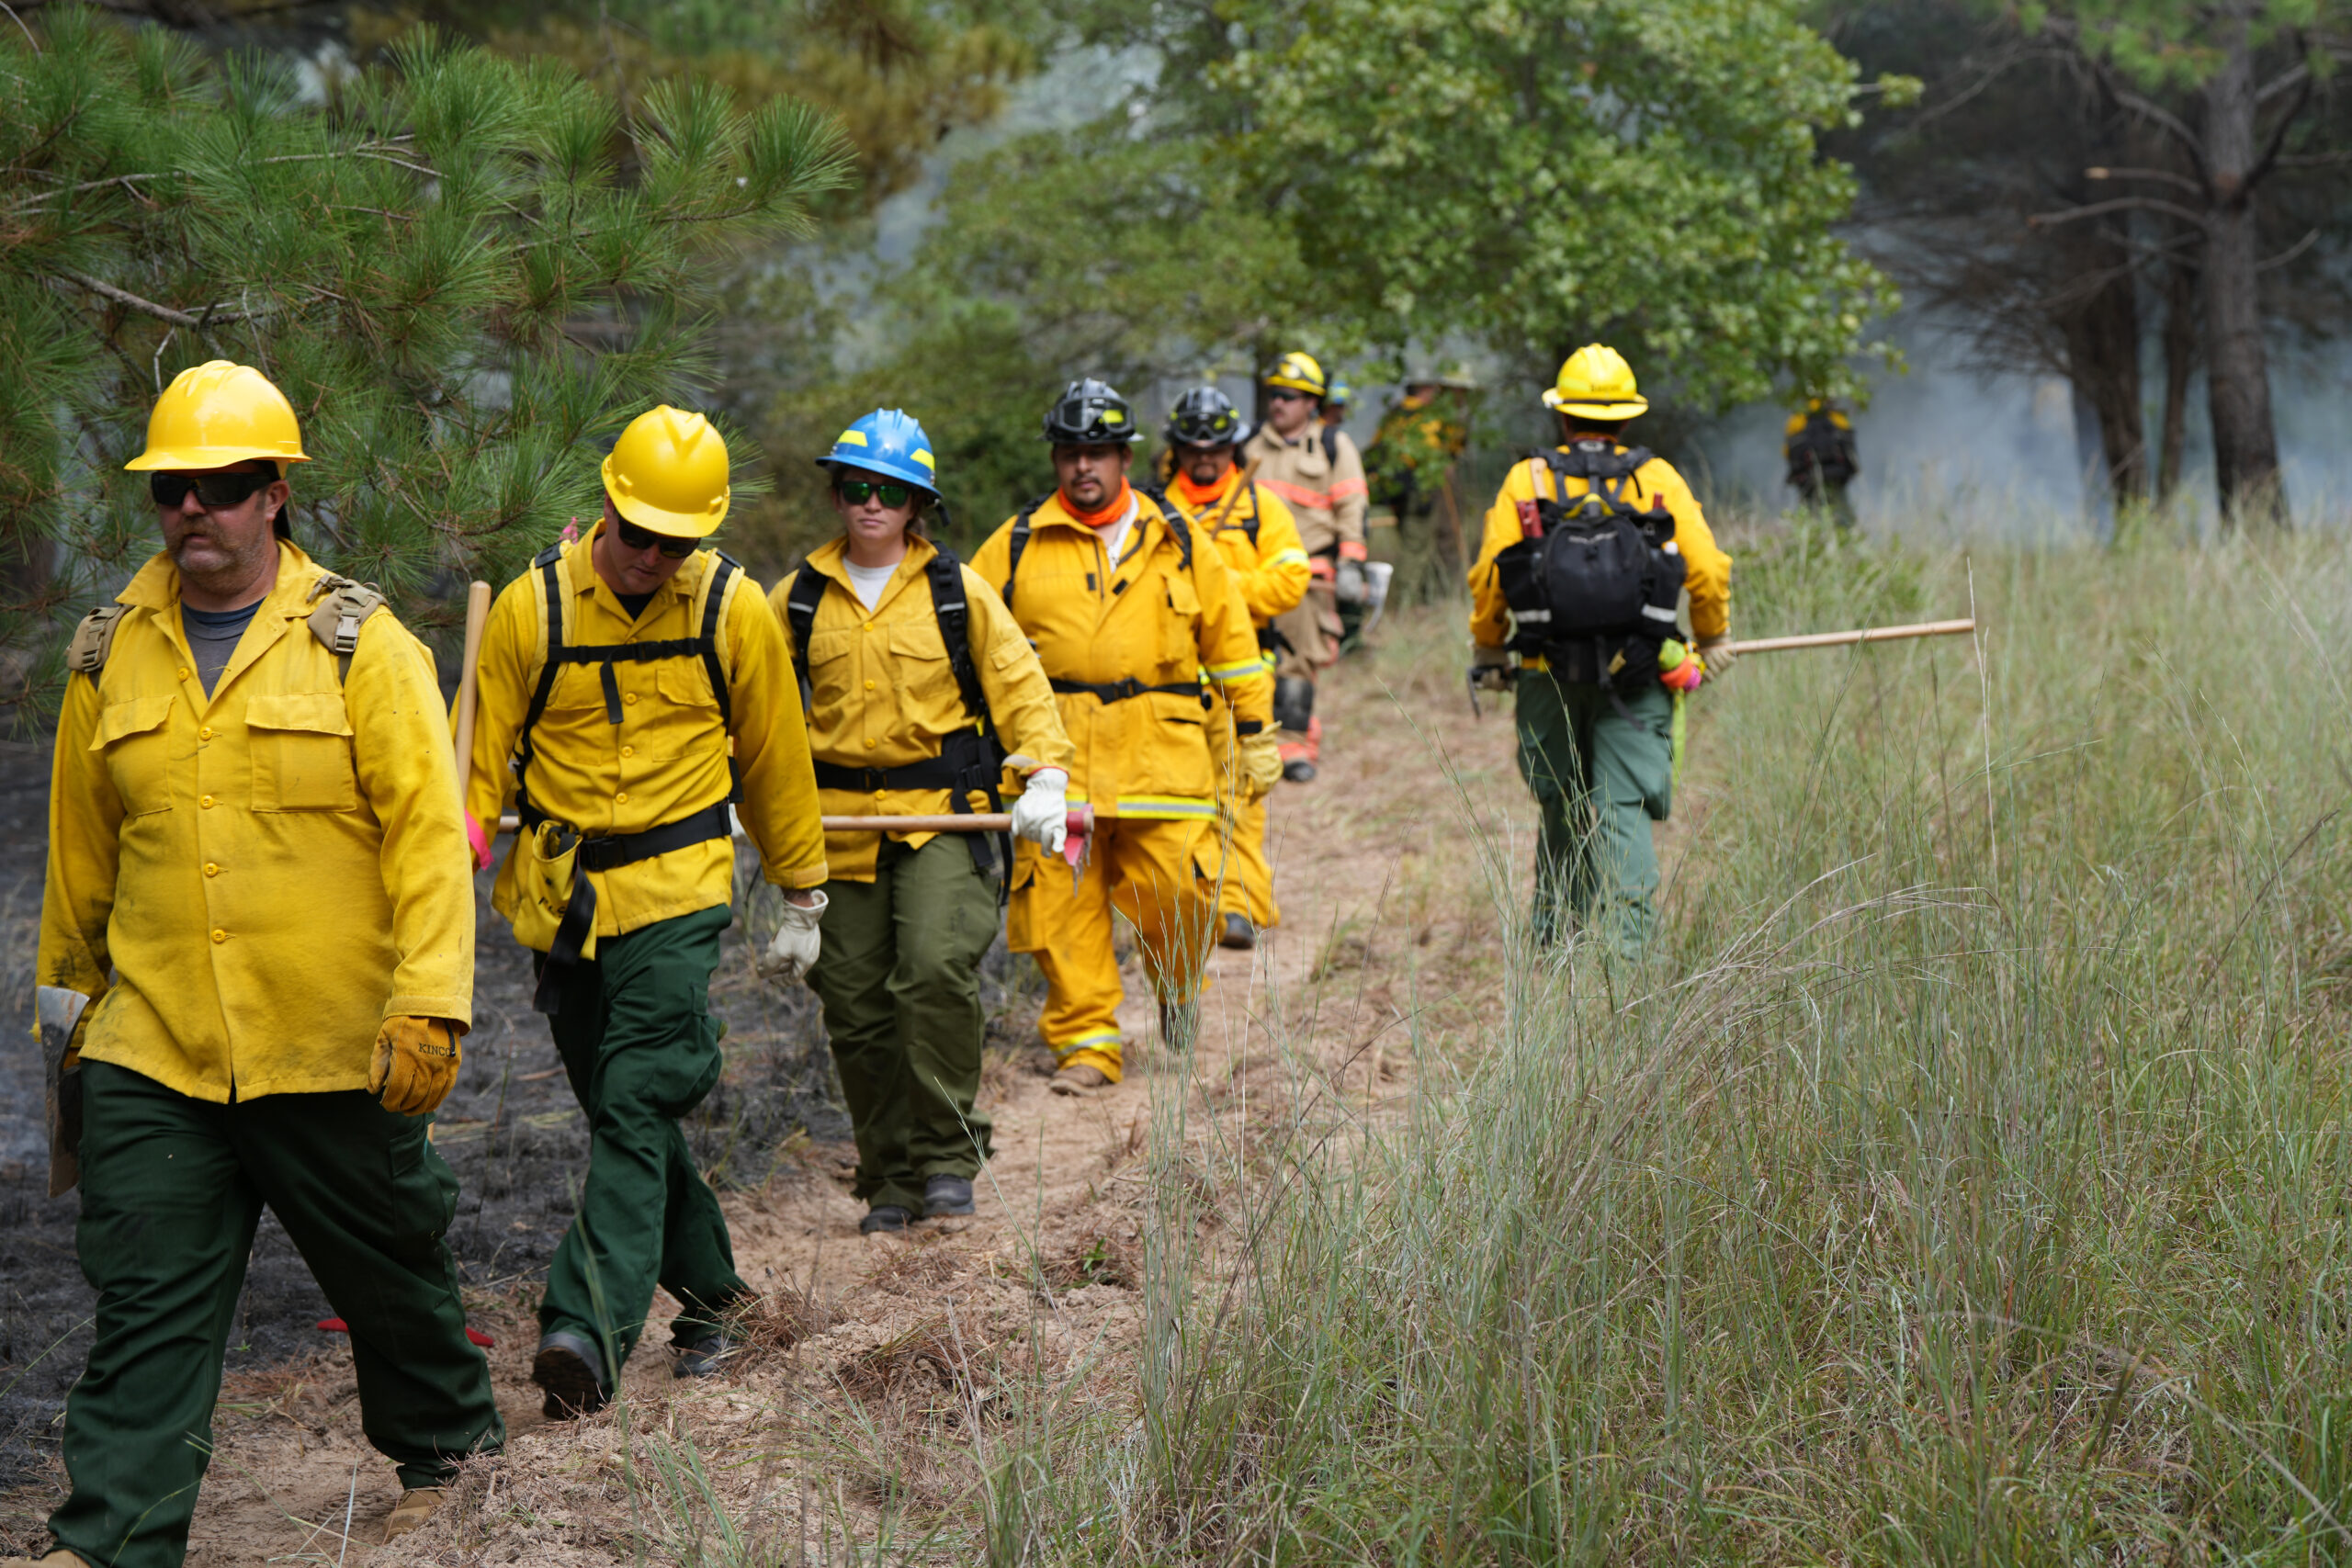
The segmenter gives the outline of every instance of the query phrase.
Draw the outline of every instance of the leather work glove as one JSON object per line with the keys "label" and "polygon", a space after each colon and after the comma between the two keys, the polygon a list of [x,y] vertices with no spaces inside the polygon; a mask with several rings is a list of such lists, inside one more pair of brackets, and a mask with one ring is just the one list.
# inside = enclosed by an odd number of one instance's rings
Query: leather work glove
{"label": "leather work glove", "polygon": [[1267,796],[1282,780],[1283,769],[1278,732],[1268,729],[1239,738],[1240,784],[1249,800],[1253,803]]}
{"label": "leather work glove", "polygon": [[469,811],[464,814],[469,841],[471,849],[473,869],[477,871],[489,869],[494,859],[491,836],[481,824]]}
{"label": "leather work glove", "polygon": [[1066,840],[1068,810],[1066,796],[1067,773],[1059,768],[1038,768],[1028,776],[1023,793],[1011,808],[1011,831],[1014,836],[1038,844],[1049,855],[1059,854]]}
{"label": "leather work glove", "polygon": [[1369,597],[1369,587],[1363,565],[1353,558],[1340,558],[1337,564],[1334,592],[1338,602],[1352,604],[1364,604]]}
{"label": "leather work glove", "polygon": [[446,1020],[397,1016],[385,1020],[377,1037],[368,1088],[389,1111],[410,1116],[424,1115],[438,1108],[454,1086],[462,1059],[458,1029]]}
{"label": "leather work glove", "polygon": [[1499,692],[1510,689],[1515,682],[1517,671],[1510,662],[1508,649],[1474,644],[1470,678],[1474,688]]}
{"label": "leather work glove", "polygon": [[1712,679],[1719,679],[1727,674],[1736,659],[1730,649],[1730,639],[1727,633],[1715,638],[1699,640],[1697,650],[1703,663],[1706,675]]}
{"label": "leather work glove", "polygon": [[783,910],[783,919],[770,945],[755,962],[755,969],[763,979],[786,984],[803,978],[817,962],[821,951],[820,922],[830,899],[821,892],[814,892],[811,904],[805,907],[786,901]]}

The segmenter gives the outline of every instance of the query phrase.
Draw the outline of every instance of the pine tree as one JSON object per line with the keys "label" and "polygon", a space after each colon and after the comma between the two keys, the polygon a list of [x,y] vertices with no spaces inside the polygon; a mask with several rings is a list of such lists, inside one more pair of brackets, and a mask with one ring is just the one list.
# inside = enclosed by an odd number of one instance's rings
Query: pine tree
{"label": "pine tree", "polygon": [[848,147],[836,122],[796,99],[775,99],[747,114],[722,87],[691,79],[662,83],[623,109],[557,62],[517,62],[422,33],[312,107],[282,64],[210,59],[170,34],[61,4],[0,33],[0,648],[14,655],[19,706],[54,691],[56,634],[82,608],[110,595],[155,544],[153,505],[121,464],[141,448],[151,400],[180,368],[215,357],[253,363],[294,402],[312,460],[293,472],[296,539],[332,568],[381,586],[413,626],[446,626],[457,582],[511,575],[572,515],[597,507],[596,454],[628,419],[662,398],[688,402],[709,364],[709,287],[717,254],[806,231],[809,201],[849,178]]}

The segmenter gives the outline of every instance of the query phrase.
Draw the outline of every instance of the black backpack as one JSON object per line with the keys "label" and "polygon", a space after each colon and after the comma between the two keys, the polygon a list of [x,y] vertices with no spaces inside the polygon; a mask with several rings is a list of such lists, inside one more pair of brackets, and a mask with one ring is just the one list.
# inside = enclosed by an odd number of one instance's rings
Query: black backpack
{"label": "black backpack", "polygon": [[1633,689],[1656,676],[1660,645],[1677,632],[1677,608],[1686,566],[1674,544],[1674,517],[1658,502],[1639,510],[1624,498],[1632,476],[1653,454],[1640,447],[1620,451],[1602,444],[1579,442],[1566,452],[1546,449],[1536,454],[1559,479],[1586,479],[1588,492],[1564,500],[1542,499],[1521,508],[1523,538],[1496,554],[1495,568],[1516,626],[1509,647],[1525,656],[1542,656],[1558,678]]}
{"label": "black backpack", "polygon": [[1813,411],[1801,429],[1785,442],[1789,483],[1800,486],[1817,481],[1839,487],[1850,482],[1859,471],[1858,457],[1851,431],[1840,428],[1827,411]]}

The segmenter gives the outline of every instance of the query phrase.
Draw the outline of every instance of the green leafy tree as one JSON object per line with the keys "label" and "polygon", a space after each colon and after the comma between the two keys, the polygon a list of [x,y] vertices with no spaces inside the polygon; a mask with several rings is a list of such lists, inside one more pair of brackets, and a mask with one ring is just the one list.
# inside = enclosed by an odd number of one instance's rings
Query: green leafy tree
{"label": "green leafy tree", "polygon": [[[295,472],[297,539],[336,569],[380,584],[426,626],[443,614],[436,592],[469,573],[503,577],[596,498],[596,452],[620,425],[657,398],[691,399],[707,362],[712,253],[805,230],[809,201],[846,178],[847,149],[831,119],[790,99],[743,113],[723,89],[692,79],[661,85],[623,118],[611,99],[554,62],[519,63],[422,35],[339,91],[326,110],[303,107],[287,73],[254,61],[212,62],[161,28],[124,27],[80,6],[49,6],[0,40],[0,541],[12,570],[0,599],[0,647],[40,647],[62,616],[112,589],[154,544],[153,508],[119,466],[141,447],[147,406],[178,368],[218,356],[258,365],[293,400],[313,460]],[[54,665],[20,657],[20,702]]]}
{"label": "green leafy tree", "polygon": [[[1463,332],[1531,361],[1551,362],[1589,338],[1609,339],[1687,401],[1715,407],[1771,395],[1778,381],[1836,396],[1856,392],[1855,355],[1891,350],[1865,341],[1865,323],[1894,305],[1891,285],[1832,232],[1854,200],[1850,172],[1818,154],[1817,134],[1853,122],[1861,93],[1855,67],[1808,27],[1787,0],[1313,0],[1250,8],[1231,31],[1250,40],[1210,71],[1211,84],[1248,107],[1229,142],[1257,188],[1290,223],[1317,270],[1319,304],[1394,344]],[[1896,78],[1880,85],[1904,94],[1917,85]]]}

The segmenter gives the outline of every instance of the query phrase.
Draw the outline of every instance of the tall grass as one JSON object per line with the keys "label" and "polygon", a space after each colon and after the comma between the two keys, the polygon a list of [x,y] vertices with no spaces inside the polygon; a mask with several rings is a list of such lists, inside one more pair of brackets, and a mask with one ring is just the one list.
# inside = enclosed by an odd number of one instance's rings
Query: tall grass
{"label": "tall grass", "polygon": [[[1804,533],[1754,541],[1737,578],[1741,628],[1756,633],[1957,613],[1974,602],[1984,640],[1750,660],[1700,701],[1658,950],[1644,965],[1532,953],[1514,937],[1480,1038],[1419,1041],[1410,1111],[1340,1135],[1304,1111],[1276,1143],[1202,1168],[1174,1112],[1160,1115],[1141,1418],[999,1470],[988,1550],[994,1562],[1959,1563],[2352,1561],[2352,1155],[2345,1137],[2346,695],[2330,658],[2352,638],[2352,555],[2332,542],[1926,559]],[[1194,1269],[1204,1183],[1236,1213],[1229,1283]],[[1513,911],[1527,879],[1516,848],[1491,854]]]}

